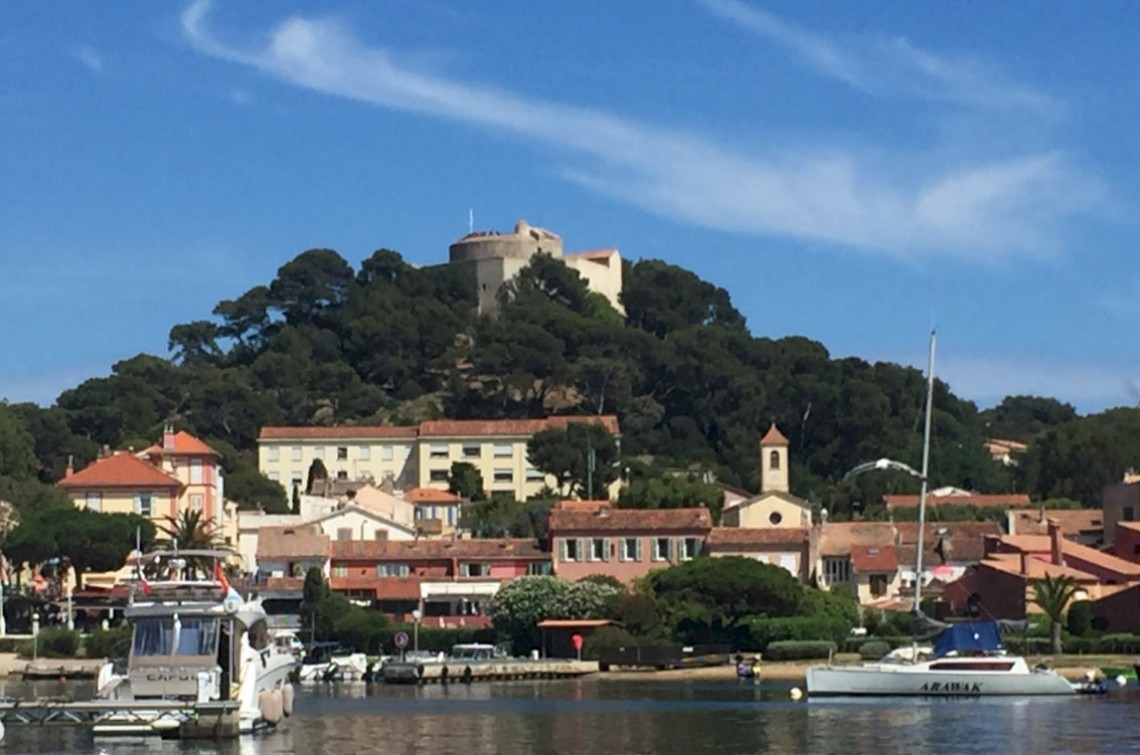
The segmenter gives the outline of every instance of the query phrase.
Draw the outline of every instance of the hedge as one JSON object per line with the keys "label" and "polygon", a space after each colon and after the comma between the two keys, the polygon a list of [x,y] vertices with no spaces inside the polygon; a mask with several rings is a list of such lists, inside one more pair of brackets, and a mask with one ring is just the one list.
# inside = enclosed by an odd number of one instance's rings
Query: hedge
{"label": "hedge", "polygon": [[763,652],[772,643],[796,641],[830,641],[834,644],[844,640],[850,630],[850,625],[845,619],[826,616],[796,616],[777,618],[753,618],[748,624],[751,648]]}
{"label": "hedge", "polygon": [[[441,652],[450,652],[455,644],[480,643],[494,644],[497,640],[497,634],[493,629],[468,627],[452,628],[428,627],[421,625],[418,634],[418,647],[420,651]],[[414,626],[393,624],[378,633],[382,654],[398,654],[393,638],[397,632],[406,632],[409,638],[408,650],[412,650],[412,639],[415,635]]]}
{"label": "hedge", "polygon": [[827,659],[837,651],[837,645],[834,641],[779,641],[770,643],[762,654],[763,660],[776,661]]}
{"label": "hedge", "polygon": [[892,648],[890,644],[881,640],[871,640],[865,642],[859,646],[858,652],[862,660],[878,660],[882,658],[890,652]]}
{"label": "hedge", "polygon": [[130,625],[125,624],[108,630],[97,629],[85,637],[83,642],[86,658],[104,658],[115,659],[127,657],[131,647],[132,629]]}
{"label": "hedge", "polygon": [[78,632],[62,627],[48,627],[40,631],[34,640],[23,640],[17,646],[17,652],[21,657],[29,658],[36,656],[47,658],[75,658],[80,645],[80,636]]}

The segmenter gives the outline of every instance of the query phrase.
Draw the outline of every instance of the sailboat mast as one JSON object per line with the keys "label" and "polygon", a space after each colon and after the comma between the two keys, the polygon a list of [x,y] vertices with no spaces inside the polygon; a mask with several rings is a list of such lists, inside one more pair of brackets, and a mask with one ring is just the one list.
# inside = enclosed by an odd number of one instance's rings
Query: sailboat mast
{"label": "sailboat mast", "polygon": [[916,612],[920,610],[924,540],[925,511],[928,488],[928,481],[934,383],[934,373],[936,332],[932,330],[930,337],[927,377],[927,384],[923,448],[921,470],[921,483],[919,500],[915,573],[914,599],[913,608]]}

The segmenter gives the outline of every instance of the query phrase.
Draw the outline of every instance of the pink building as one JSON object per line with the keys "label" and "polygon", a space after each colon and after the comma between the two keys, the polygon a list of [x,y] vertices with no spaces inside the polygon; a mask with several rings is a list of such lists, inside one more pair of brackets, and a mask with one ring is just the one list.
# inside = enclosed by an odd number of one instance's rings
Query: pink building
{"label": "pink building", "polygon": [[169,426],[164,429],[162,442],[148,447],[140,456],[181,482],[183,486],[177,508],[171,508],[170,516],[177,517],[179,509],[199,512],[204,519],[213,519],[218,527],[224,526],[227,515],[225,508],[220,454],[202,441],[185,431],[176,432]]}
{"label": "pink building", "polygon": [[711,528],[711,519],[706,508],[644,510],[613,508],[608,501],[562,501],[550,514],[549,528],[555,575],[574,581],[592,575],[607,575],[627,584],[655,569],[662,568],[695,558],[702,553]]}

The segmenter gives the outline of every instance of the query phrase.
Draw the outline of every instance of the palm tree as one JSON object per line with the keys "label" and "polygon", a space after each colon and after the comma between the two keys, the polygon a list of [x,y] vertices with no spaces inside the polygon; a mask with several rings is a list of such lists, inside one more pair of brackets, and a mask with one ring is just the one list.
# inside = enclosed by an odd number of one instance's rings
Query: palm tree
{"label": "palm tree", "polygon": [[1062,576],[1056,577],[1048,575],[1035,583],[1033,603],[1040,607],[1050,621],[1052,654],[1058,655],[1063,652],[1061,632],[1065,610],[1077,591],[1077,586],[1074,580],[1068,576]]}
{"label": "palm tree", "polygon": [[216,548],[220,540],[214,518],[203,518],[201,512],[187,509],[182,511],[177,518],[169,516],[165,517],[167,524],[159,527],[160,531],[176,543],[179,549],[211,549]]}

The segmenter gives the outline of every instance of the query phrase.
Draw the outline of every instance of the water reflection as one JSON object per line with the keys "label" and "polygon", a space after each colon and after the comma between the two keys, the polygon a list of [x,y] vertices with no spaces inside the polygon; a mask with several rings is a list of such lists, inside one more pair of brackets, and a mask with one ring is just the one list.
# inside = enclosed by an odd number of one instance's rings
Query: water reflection
{"label": "water reflection", "polygon": [[[279,753],[467,753],[619,753],[870,752],[944,753],[1107,752],[1130,749],[1132,725],[1140,696],[1128,692],[1105,699],[973,700],[875,700],[790,702],[787,685],[773,684],[628,682],[605,680],[413,687],[353,684],[308,688],[298,697],[297,712],[282,731],[234,742],[99,742],[110,753],[217,753],[221,755],[275,755]],[[99,752],[89,733],[78,728],[9,727],[4,752]]]}

